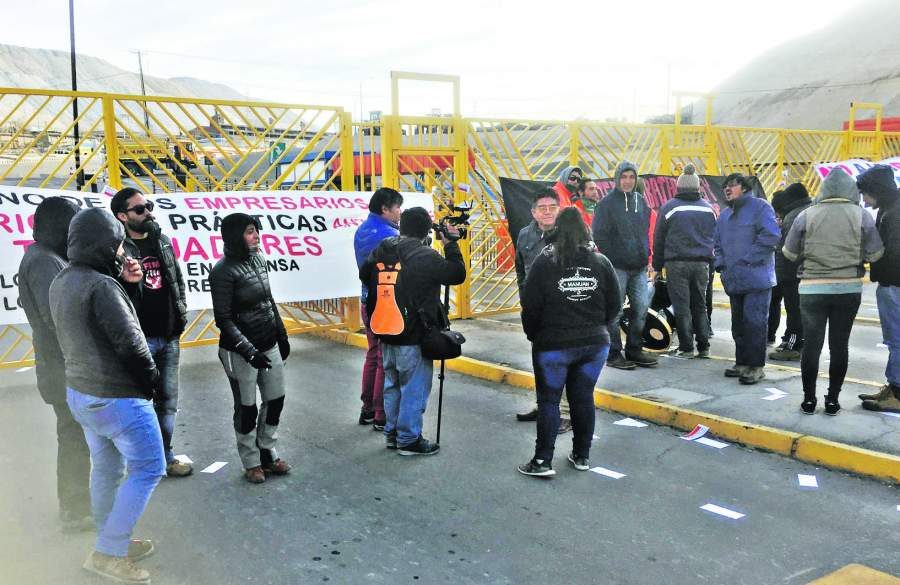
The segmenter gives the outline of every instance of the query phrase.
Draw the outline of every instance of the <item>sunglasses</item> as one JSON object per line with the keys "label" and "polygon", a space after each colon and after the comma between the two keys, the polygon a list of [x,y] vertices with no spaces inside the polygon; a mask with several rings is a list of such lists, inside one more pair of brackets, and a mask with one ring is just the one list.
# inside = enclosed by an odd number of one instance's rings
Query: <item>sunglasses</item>
{"label": "sunglasses", "polygon": [[138,215],[143,215],[144,213],[149,211],[152,212],[155,206],[152,201],[148,201],[144,204],[139,204],[125,210],[125,212],[133,212]]}

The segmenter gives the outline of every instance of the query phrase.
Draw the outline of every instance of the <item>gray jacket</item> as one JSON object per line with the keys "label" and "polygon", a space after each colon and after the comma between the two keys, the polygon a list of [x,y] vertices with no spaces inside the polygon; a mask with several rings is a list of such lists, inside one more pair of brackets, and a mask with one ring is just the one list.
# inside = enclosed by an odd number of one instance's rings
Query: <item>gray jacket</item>
{"label": "gray jacket", "polygon": [[521,298],[528,272],[535,259],[545,246],[551,243],[555,238],[555,229],[545,232],[540,230],[534,220],[528,225],[521,229],[517,237],[515,263],[517,282]]}
{"label": "gray jacket", "polygon": [[67,385],[76,391],[100,397],[119,398],[151,398],[160,376],[149,350],[134,309],[123,287],[115,278],[118,274],[116,252],[125,235],[123,225],[106,211],[97,207],[79,212],[71,221],[68,242],[68,253],[71,264],[60,272],[50,286],[50,307],[60,347],[65,359]]}

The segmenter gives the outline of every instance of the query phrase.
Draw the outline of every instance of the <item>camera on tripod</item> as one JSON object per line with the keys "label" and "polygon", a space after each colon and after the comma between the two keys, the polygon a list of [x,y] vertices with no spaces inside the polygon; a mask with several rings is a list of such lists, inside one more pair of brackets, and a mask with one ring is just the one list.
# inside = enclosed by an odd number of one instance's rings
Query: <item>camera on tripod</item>
{"label": "camera on tripod", "polygon": [[[450,241],[455,241],[467,237],[467,231],[469,224],[469,220],[472,209],[471,204],[466,205],[454,205],[448,206],[449,214],[442,217],[439,222],[431,224],[437,237],[441,236]],[[448,226],[452,226],[458,228],[458,235],[449,231]]]}

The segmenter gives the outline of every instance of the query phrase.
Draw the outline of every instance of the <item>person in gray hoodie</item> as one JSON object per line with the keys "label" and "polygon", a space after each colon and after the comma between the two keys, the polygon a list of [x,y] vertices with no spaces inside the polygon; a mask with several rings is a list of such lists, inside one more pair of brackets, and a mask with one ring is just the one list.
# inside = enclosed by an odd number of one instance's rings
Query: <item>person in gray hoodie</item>
{"label": "person in gray hoodie", "polygon": [[847,369],[849,337],[861,300],[865,262],[876,262],[884,255],[884,246],[871,214],[859,205],[860,195],[855,180],[837,167],[828,174],[813,205],[799,214],[793,222],[782,250],[788,260],[799,263],[799,292],[805,342],[801,354],[801,370],[804,394],[801,410],[807,414],[814,414],[817,405],[816,390],[819,362],[827,324],[830,355],[828,392],[825,397],[825,414],[835,416],[841,408],[838,399]]}
{"label": "person in gray hoodie", "polygon": [[642,194],[635,190],[638,175],[636,166],[628,161],[622,161],[616,168],[614,176],[616,186],[595,207],[592,229],[595,244],[601,253],[607,256],[615,269],[623,302],[627,294],[631,313],[623,357],[621,336],[619,332],[619,318],[611,322],[610,336],[611,342],[607,363],[612,367],[629,370],[638,365],[644,367],[655,367],[658,359],[643,351],[643,332],[649,300],[647,269],[650,254],[649,233],[651,211]]}

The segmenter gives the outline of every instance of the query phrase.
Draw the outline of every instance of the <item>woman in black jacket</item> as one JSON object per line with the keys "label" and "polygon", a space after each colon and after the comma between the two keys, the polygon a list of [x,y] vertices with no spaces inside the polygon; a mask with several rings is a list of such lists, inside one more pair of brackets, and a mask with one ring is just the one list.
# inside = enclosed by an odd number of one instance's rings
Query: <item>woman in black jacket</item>
{"label": "woman in black jacket", "polygon": [[[284,400],[283,365],[289,354],[290,347],[285,328],[271,293],[265,260],[258,251],[260,223],[244,213],[234,213],[224,218],[221,228],[225,255],[214,267],[209,276],[215,321],[220,330],[219,357],[230,383],[234,401],[234,423],[238,449],[245,472],[245,478],[252,483],[263,483],[267,474],[284,475],[290,471],[290,465],[276,455],[277,429]],[[263,402],[258,408],[255,397],[257,385]]]}
{"label": "woman in black jacket", "polygon": [[574,435],[572,451],[568,455],[569,462],[578,470],[587,470],[595,417],[594,412],[593,391],[611,346],[607,327],[618,317],[622,307],[617,277],[609,260],[597,251],[578,209],[567,208],[561,212],[556,222],[557,234],[555,243],[545,248],[533,262],[522,295],[522,320],[526,335],[533,344],[532,354],[538,405],[537,436],[535,454],[530,461],[518,467],[519,473],[546,478],[555,475],[552,465],[555,441],[560,422],[559,403],[564,387],[569,402]]}

